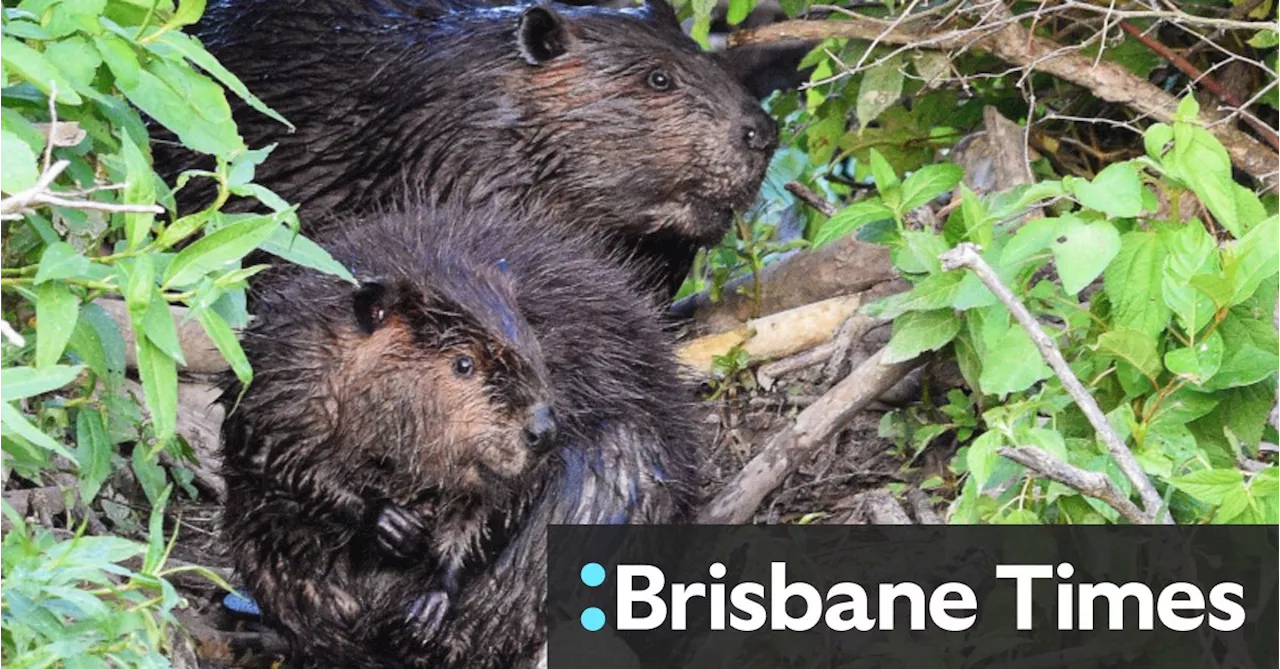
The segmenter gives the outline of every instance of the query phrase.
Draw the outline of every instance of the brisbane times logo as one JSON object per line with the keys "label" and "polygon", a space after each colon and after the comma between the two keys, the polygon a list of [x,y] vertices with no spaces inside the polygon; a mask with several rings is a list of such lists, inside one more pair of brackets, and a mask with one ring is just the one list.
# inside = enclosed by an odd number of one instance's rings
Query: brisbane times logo
{"label": "brisbane times logo", "polygon": [[1146,528],[960,527],[935,528],[803,527],[610,527],[551,527],[548,584],[548,669],[647,667],[906,666],[1041,666],[1055,656],[1062,667],[1119,667],[1277,666],[1277,532],[1275,527]]}

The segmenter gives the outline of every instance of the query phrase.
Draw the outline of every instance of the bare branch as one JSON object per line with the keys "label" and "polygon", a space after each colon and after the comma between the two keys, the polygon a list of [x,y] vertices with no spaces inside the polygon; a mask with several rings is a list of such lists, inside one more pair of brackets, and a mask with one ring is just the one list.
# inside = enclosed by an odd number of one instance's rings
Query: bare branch
{"label": "bare branch", "polygon": [[824,443],[843,427],[853,415],[860,411],[914,368],[925,362],[927,355],[908,362],[885,365],[880,362],[883,355],[883,349],[873,355],[813,404],[799,413],[795,422],[774,435],[765,446],[719,493],[699,514],[698,522],[702,524],[736,524],[748,522],[765,497],[782,483],[816,447]]}
{"label": "bare branch", "polygon": [[1165,523],[1172,523],[1172,519],[1164,512],[1162,499],[1130,450],[1108,422],[1100,407],[1072,371],[1054,342],[1044,331],[1032,315],[981,257],[977,245],[962,242],[955,248],[942,254],[940,258],[944,270],[948,271],[963,267],[970,269],[996,296],[1028,334],[1043,358],[1060,380],[1068,393],[1083,412],[1122,471],[1133,484],[1143,502],[1143,515],[1147,523],[1156,522],[1163,518]]}
{"label": "bare branch", "polygon": [[1069,464],[1039,448],[1030,445],[1017,448],[1001,448],[997,451],[1003,456],[1028,468],[1045,477],[1074,489],[1085,495],[1101,500],[1113,508],[1133,524],[1150,524],[1148,516],[1114,486],[1105,474],[1085,470]]}

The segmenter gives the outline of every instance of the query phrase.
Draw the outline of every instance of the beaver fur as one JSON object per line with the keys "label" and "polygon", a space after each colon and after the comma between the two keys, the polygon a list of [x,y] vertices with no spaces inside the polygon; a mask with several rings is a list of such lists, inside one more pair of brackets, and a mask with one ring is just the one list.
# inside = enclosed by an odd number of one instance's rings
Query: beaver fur
{"label": "beaver fur", "polygon": [[630,274],[591,237],[559,238],[541,218],[514,217],[496,209],[422,206],[335,228],[323,244],[360,279],[360,287],[301,267],[275,267],[255,286],[258,319],[242,339],[256,376],[246,391],[233,382],[223,398],[230,410],[224,428],[224,465],[228,488],[224,531],[235,563],[268,620],[290,637],[299,667],[508,667],[529,660],[543,642],[547,524],[652,523],[676,520],[688,505],[696,469],[693,395],[679,377],[669,337],[653,319],[653,305],[629,287]]}
{"label": "beaver fur", "polygon": [[[697,248],[718,242],[730,228],[734,211],[743,211],[754,199],[777,141],[776,124],[722,65],[683,34],[671,8],[659,0],[628,10],[550,4],[491,7],[468,5],[462,0],[214,0],[198,27],[198,37],[251,91],[297,126],[295,133],[235,100],[235,119],[250,146],[277,145],[254,179],[299,206],[304,225],[315,226],[329,213],[367,213],[424,188],[432,200],[546,205],[549,214],[575,228],[602,230],[624,251],[653,259],[654,282],[673,291],[687,273]],[[156,147],[161,170],[171,174],[204,163],[163,144]],[[196,180],[180,193],[186,202],[210,199],[209,180]]]}

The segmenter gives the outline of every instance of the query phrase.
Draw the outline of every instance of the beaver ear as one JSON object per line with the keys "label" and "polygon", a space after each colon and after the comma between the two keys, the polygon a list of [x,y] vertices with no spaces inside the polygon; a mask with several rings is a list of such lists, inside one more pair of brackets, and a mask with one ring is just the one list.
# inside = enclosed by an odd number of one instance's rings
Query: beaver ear
{"label": "beaver ear", "polygon": [[660,24],[666,24],[681,30],[680,23],[673,6],[664,0],[645,0],[645,6],[649,14]]}
{"label": "beaver ear", "polygon": [[365,334],[371,334],[377,330],[385,320],[388,309],[386,304],[387,296],[387,290],[382,284],[371,282],[364,283],[354,292],[352,306],[357,323]]}
{"label": "beaver ear", "polygon": [[517,39],[520,52],[525,61],[531,65],[539,65],[566,53],[567,32],[564,20],[554,9],[544,5],[527,8],[522,14],[517,32]]}

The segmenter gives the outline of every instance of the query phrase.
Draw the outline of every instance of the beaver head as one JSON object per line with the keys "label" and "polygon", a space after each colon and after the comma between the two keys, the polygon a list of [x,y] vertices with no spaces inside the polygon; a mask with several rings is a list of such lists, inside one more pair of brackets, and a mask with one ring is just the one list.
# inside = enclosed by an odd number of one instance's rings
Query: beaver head
{"label": "beaver head", "polygon": [[777,141],[776,124],[732,76],[682,32],[672,9],[661,0],[651,0],[643,9],[618,11],[589,8],[558,10],[549,4],[522,9],[514,42],[526,66],[507,68],[504,88],[523,92],[523,114],[532,132],[515,127],[535,164],[555,164],[546,177],[590,210],[622,205],[630,215],[613,222],[635,237],[658,233],[714,244],[729,229],[734,211],[742,211],[753,201]]}
{"label": "beaver head", "polygon": [[[337,421],[343,442],[362,442],[360,449],[412,489],[412,482],[426,482],[454,493],[478,492],[495,482],[523,475],[555,442],[556,428],[541,350],[512,305],[503,285],[473,275],[466,284],[422,286],[403,280],[367,281],[351,295],[354,327],[335,340],[335,403],[352,414]],[[465,290],[451,293],[448,289],[460,286]]]}
{"label": "beaver head", "polygon": [[263,321],[245,344],[259,368],[244,407],[272,438],[291,446],[275,450],[279,457],[342,470],[358,491],[406,504],[443,489],[450,495],[480,497],[509,490],[519,477],[533,469],[556,444],[556,424],[547,371],[539,344],[515,305],[512,287],[501,267],[468,267],[441,259],[438,268],[391,268],[377,275],[366,275],[358,288],[310,273],[291,272],[298,278],[263,296]]}
{"label": "beaver head", "polygon": [[[713,244],[729,230],[733,214],[752,203],[777,142],[776,124],[732,74],[682,32],[672,9],[661,0],[623,10],[546,3],[483,8],[449,0],[221,0],[211,4],[198,34],[211,52],[265,102],[298,126],[294,132],[237,102],[236,120],[249,145],[278,144],[254,178],[300,207],[303,224],[314,227],[328,213],[368,213],[409,194],[426,193],[432,200],[539,206],[571,228],[605,232],[617,248],[651,260],[665,276],[654,278],[679,285],[698,246]],[[195,165],[175,158],[170,147],[157,146],[159,162],[167,173]],[[181,195],[188,200],[201,194],[190,186]]]}

